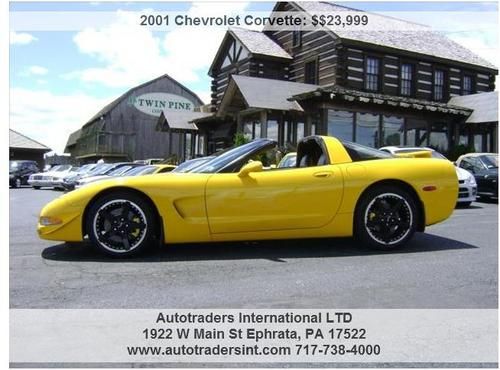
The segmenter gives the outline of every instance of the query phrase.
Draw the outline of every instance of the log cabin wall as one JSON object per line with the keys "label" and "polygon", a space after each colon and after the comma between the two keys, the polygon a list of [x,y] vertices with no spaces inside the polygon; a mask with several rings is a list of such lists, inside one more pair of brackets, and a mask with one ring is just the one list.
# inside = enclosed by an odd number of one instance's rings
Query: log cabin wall
{"label": "log cabin wall", "polygon": [[[405,54],[388,53],[376,48],[370,49],[357,46],[338,46],[337,84],[345,87],[363,91],[370,91],[365,87],[366,57],[373,57],[379,60],[379,86],[378,91],[371,91],[390,95],[402,96],[401,91],[401,64],[408,64],[412,65],[412,87],[410,97],[427,100],[435,100],[448,101],[450,97],[467,94],[491,91],[495,90],[495,75],[479,67],[470,66],[465,67],[451,61],[447,62],[432,62],[416,55],[410,57]],[[444,74],[444,94],[443,99],[436,99],[433,92],[434,88],[434,78],[436,70],[442,70]],[[467,75],[472,79],[472,87],[471,92],[464,91],[464,79]]]}
{"label": "log cabin wall", "polygon": [[[304,82],[304,71],[305,63],[316,58],[318,62],[318,84],[324,86],[338,85],[353,89],[365,91],[365,65],[367,56],[372,56],[380,59],[380,80],[378,92],[390,95],[401,96],[401,64],[406,63],[413,65],[412,91],[409,96],[426,100],[434,100],[433,87],[434,71],[439,68],[445,72],[444,96],[442,101],[446,101],[451,97],[467,93],[463,88],[463,82],[464,76],[470,76],[472,80],[472,93],[492,91],[495,89],[495,74],[488,70],[477,66],[464,66],[452,61],[438,63],[425,56],[402,50],[400,54],[396,51],[389,52],[375,45],[349,45],[347,41],[339,39],[333,32],[319,31],[302,31],[300,45],[293,46],[293,31],[269,31],[265,33],[277,43],[293,57],[290,67],[289,81]],[[294,3],[282,2],[275,7],[275,11],[296,11],[300,10]]]}
{"label": "log cabin wall", "polygon": [[[293,57],[290,67],[289,80],[295,82],[305,83],[305,64],[310,61],[317,60],[318,81],[317,84],[324,86],[330,86],[336,83],[337,67],[337,53],[336,48],[339,43],[339,39],[330,32],[322,31],[302,31],[300,34],[300,42],[295,45],[293,43],[293,30],[284,30],[282,31],[267,31],[266,34]],[[277,11],[297,11],[298,9],[291,3],[281,3],[278,7]]]}

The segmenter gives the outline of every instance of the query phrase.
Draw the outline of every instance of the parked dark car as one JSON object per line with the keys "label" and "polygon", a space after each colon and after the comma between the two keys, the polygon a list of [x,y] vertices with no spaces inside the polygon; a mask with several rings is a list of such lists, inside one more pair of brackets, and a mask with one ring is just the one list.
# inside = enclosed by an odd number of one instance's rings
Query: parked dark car
{"label": "parked dark car", "polygon": [[37,162],[29,160],[10,160],[9,163],[9,186],[15,188],[28,184],[28,179],[31,174],[37,173],[40,171],[37,165]]}
{"label": "parked dark car", "polygon": [[471,172],[475,177],[477,184],[477,196],[485,198],[498,198],[498,154],[494,153],[469,153],[471,154],[466,154],[459,157],[456,162],[457,166],[465,169]]}

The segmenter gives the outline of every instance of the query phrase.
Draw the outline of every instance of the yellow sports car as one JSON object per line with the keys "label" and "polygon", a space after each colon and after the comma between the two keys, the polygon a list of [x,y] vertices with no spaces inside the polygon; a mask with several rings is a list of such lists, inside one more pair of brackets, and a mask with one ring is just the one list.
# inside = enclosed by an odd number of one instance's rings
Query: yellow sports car
{"label": "yellow sports car", "polygon": [[296,166],[292,168],[262,170],[264,166],[269,166],[276,157],[277,142],[267,139],[259,139],[227,151],[188,172],[113,179],[92,184],[62,196],[46,205],[40,213],[38,232],[42,239],[69,241],[81,241],[88,237],[94,246],[111,256],[128,256],[136,254],[157,243],[173,243],[356,236],[363,244],[382,249],[391,249],[406,243],[416,231],[424,231],[425,226],[445,220],[452,214],[457,199],[458,183],[453,163],[437,159],[402,158],[354,143],[340,141],[333,137],[309,136],[298,143]]}

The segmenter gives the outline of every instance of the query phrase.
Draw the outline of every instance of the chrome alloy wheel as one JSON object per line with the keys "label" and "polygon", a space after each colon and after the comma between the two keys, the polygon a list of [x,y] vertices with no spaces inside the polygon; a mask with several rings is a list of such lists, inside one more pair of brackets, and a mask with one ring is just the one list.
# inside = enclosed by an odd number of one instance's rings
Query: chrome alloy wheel
{"label": "chrome alloy wheel", "polygon": [[15,184],[17,188],[21,187],[22,183],[21,179],[20,178],[16,178],[15,183]]}
{"label": "chrome alloy wheel", "polygon": [[114,199],[100,206],[96,213],[92,224],[95,237],[100,245],[104,248],[112,252],[119,253],[126,253],[133,250],[142,243],[147,234],[148,225],[144,211],[135,203],[129,200],[121,199]]}
{"label": "chrome alloy wheel", "polygon": [[405,198],[400,195],[393,193],[382,193],[373,198],[366,208],[364,219],[365,228],[369,235],[376,241],[382,244],[389,245],[396,244],[405,238],[411,230],[413,222],[413,214],[411,206]]}

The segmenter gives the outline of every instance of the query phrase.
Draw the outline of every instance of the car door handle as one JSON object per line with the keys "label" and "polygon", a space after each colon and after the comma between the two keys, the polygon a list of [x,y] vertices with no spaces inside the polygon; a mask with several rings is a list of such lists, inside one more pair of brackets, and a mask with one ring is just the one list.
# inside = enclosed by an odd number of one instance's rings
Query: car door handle
{"label": "car door handle", "polygon": [[326,178],[331,176],[332,174],[332,172],[328,171],[321,171],[323,172],[318,172],[314,173],[314,177],[321,178]]}

